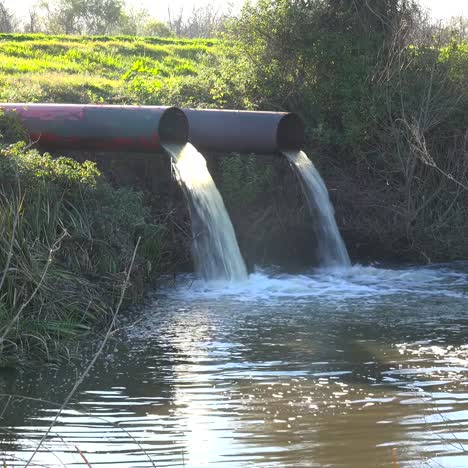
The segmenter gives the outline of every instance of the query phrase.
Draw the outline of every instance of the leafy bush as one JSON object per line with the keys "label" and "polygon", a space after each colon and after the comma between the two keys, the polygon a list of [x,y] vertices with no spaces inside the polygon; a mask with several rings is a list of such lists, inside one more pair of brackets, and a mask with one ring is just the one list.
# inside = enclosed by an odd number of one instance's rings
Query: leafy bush
{"label": "leafy bush", "polygon": [[108,320],[118,300],[138,239],[140,244],[126,297],[127,304],[139,300],[147,287],[166,267],[166,230],[164,226],[151,223],[148,209],[143,206],[142,194],[128,189],[113,189],[102,177],[93,162],[80,163],[68,158],[55,158],[26,148],[24,143],[0,146],[0,275],[0,361],[4,363],[8,359],[26,352],[46,355],[53,348],[63,344],[63,338],[77,336]]}
{"label": "leafy bush", "polygon": [[[466,82],[468,67],[467,44],[454,40],[442,42],[446,33],[427,26],[416,4],[409,0],[378,0],[372,4],[345,0],[341,2],[278,0],[260,0],[245,6],[240,17],[232,22],[230,39],[239,56],[248,57],[249,66],[241,69],[249,86],[244,88],[244,99],[265,109],[297,111],[302,115],[308,128],[308,145],[322,156],[324,174],[330,183],[337,208],[337,217],[352,249],[364,232],[370,233],[365,242],[374,243],[373,251],[392,252],[392,258],[429,261],[468,257],[468,246],[465,240],[468,223],[468,171],[466,162],[468,101]],[[351,174],[354,178],[354,190],[350,183]],[[382,207],[375,211],[376,203]]]}

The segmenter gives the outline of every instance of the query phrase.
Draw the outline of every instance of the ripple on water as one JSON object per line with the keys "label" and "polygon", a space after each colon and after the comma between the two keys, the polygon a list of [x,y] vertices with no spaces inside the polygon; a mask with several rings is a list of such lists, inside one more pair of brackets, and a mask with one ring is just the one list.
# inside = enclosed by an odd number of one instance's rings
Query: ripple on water
{"label": "ripple on water", "polygon": [[[138,316],[139,322],[127,330],[127,338],[116,343],[111,359],[100,360],[73,403],[62,414],[35,461],[40,466],[85,466],[81,452],[93,467],[180,466],[250,466],[269,467],[348,466],[352,467],[403,466],[444,463],[448,466],[467,466],[468,431],[467,276],[456,264],[452,267],[388,269],[355,266],[347,270],[314,271],[303,275],[280,275],[258,270],[244,284],[202,284],[187,278],[174,290],[167,288]],[[4,434],[14,434],[1,442],[5,460],[27,459],[58,410],[50,404],[10,402],[4,415]],[[54,373],[39,370],[19,376],[15,387],[34,396],[61,402],[74,379],[74,370],[65,366]],[[13,466],[25,466],[19,460],[7,463]]]}

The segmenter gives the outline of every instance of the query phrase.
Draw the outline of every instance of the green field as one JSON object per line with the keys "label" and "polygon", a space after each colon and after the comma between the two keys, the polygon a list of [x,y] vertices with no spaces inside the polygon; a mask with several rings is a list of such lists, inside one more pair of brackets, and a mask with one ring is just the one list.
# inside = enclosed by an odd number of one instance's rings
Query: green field
{"label": "green field", "polygon": [[56,36],[17,34],[11,35],[1,34],[0,39],[0,102],[54,102],[140,104],[164,104],[182,86],[186,86],[195,80],[204,64],[215,61],[218,50],[216,40],[197,40],[121,37]]}

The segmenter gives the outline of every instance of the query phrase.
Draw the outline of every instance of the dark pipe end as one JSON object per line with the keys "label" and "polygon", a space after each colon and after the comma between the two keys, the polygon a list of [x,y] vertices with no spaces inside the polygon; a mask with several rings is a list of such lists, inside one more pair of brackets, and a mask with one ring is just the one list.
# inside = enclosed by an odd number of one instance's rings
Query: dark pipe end
{"label": "dark pipe end", "polygon": [[166,109],[161,117],[159,124],[159,134],[161,143],[175,143],[184,144],[188,142],[189,134],[189,125],[188,120],[184,112],[180,109],[176,107],[171,107]]}
{"label": "dark pipe end", "polygon": [[300,150],[304,143],[305,139],[304,133],[305,129],[303,121],[297,114],[290,113],[282,117],[278,125],[277,132],[277,145],[280,150]]}

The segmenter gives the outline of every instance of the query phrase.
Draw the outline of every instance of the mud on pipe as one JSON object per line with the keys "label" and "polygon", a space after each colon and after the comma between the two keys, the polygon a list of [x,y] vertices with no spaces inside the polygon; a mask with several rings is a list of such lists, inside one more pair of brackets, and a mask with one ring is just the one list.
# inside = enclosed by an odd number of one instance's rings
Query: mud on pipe
{"label": "mud on pipe", "polygon": [[6,104],[0,103],[0,109],[6,112],[15,112],[30,138],[34,142],[40,147],[46,149],[73,149],[80,150],[113,151],[155,152],[162,151],[162,143],[187,143],[189,134],[188,121],[183,111],[175,107],[98,105],[56,104]]}
{"label": "mud on pipe", "polygon": [[297,114],[291,113],[201,109],[183,109],[189,121],[190,137],[190,142],[199,149],[220,152],[237,152],[270,153],[285,150],[299,150],[304,144],[304,124],[302,120]]}

